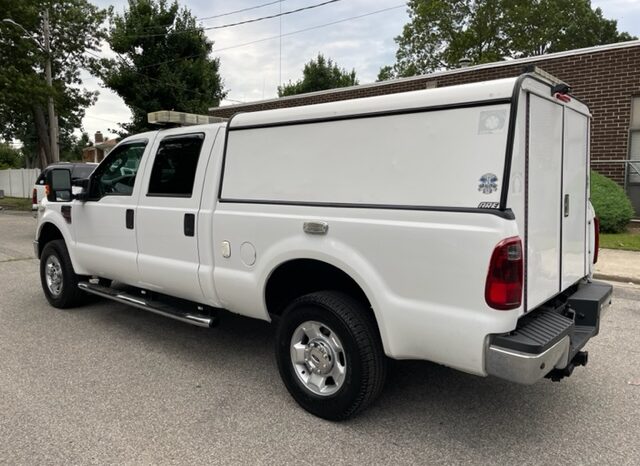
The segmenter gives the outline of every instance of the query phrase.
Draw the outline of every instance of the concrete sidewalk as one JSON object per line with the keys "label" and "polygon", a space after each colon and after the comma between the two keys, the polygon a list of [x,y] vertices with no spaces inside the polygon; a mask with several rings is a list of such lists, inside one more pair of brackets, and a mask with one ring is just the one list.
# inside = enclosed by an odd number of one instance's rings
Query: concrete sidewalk
{"label": "concrete sidewalk", "polygon": [[595,267],[594,278],[608,280],[640,284],[640,252],[609,249],[600,249],[598,262]]}

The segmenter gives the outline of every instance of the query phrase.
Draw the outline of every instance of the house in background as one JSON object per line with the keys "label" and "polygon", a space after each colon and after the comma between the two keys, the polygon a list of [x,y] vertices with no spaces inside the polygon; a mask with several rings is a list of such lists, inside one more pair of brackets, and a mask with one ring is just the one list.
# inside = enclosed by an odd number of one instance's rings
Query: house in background
{"label": "house in background", "polygon": [[92,162],[97,163],[101,162],[104,158],[113,148],[118,143],[117,139],[105,139],[100,131],[95,133],[95,141],[93,145],[85,147],[82,154],[82,162]]}

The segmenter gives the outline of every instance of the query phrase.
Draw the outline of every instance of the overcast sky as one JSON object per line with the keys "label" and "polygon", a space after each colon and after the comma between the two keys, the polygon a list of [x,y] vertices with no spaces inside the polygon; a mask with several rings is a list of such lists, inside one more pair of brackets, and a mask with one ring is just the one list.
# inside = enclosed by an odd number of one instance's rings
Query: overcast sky
{"label": "overcast sky", "polygon": [[[222,76],[229,100],[222,104],[252,101],[276,97],[278,83],[299,80],[304,64],[320,52],[335,60],[340,67],[356,70],[360,83],[374,82],[381,65],[393,64],[396,47],[394,40],[408,19],[403,0],[341,0],[310,10],[260,22],[206,32],[214,43],[214,55],[220,58]],[[111,91],[100,86],[99,80],[83,72],[85,88],[101,92],[97,103],[87,110],[83,125],[93,141],[94,132],[101,130],[105,135],[114,136],[108,129],[116,129],[119,122],[129,122],[130,112],[121,99]],[[606,17],[617,19],[619,29],[640,37],[640,0],[592,0],[593,7],[601,7]],[[231,23],[274,14],[320,3],[327,0],[283,0],[281,3],[202,22],[205,27]],[[188,7],[196,17],[207,17],[267,3],[270,0],[239,0],[231,1],[189,0],[179,2]],[[93,0],[100,7],[114,6],[116,12],[121,13],[127,4],[127,0]],[[286,34],[378,11],[383,9],[387,11],[287,36]],[[249,42],[269,38],[273,38],[249,45],[241,45]],[[284,36],[279,40],[280,30]]]}

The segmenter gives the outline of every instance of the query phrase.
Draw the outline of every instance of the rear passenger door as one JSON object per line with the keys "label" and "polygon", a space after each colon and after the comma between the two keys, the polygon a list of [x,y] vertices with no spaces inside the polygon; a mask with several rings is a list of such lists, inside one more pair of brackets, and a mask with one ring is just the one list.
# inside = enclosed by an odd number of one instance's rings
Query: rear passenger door
{"label": "rear passenger door", "polygon": [[204,132],[196,132],[188,134],[167,135],[157,140],[143,179],[143,191],[140,196],[137,213],[138,267],[142,283],[146,288],[185,299],[202,302],[203,296],[198,277],[199,259],[197,237],[197,220],[207,161],[211,148],[213,138]]}

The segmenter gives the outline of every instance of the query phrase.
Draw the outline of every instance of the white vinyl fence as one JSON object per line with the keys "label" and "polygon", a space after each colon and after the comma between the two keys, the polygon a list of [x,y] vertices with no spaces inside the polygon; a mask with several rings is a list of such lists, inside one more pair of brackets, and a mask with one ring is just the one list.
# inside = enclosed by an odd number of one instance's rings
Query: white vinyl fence
{"label": "white vinyl fence", "polygon": [[26,198],[30,198],[34,184],[40,173],[40,169],[34,168],[36,169],[12,169],[0,170],[0,190],[4,191],[4,196],[11,197]]}

